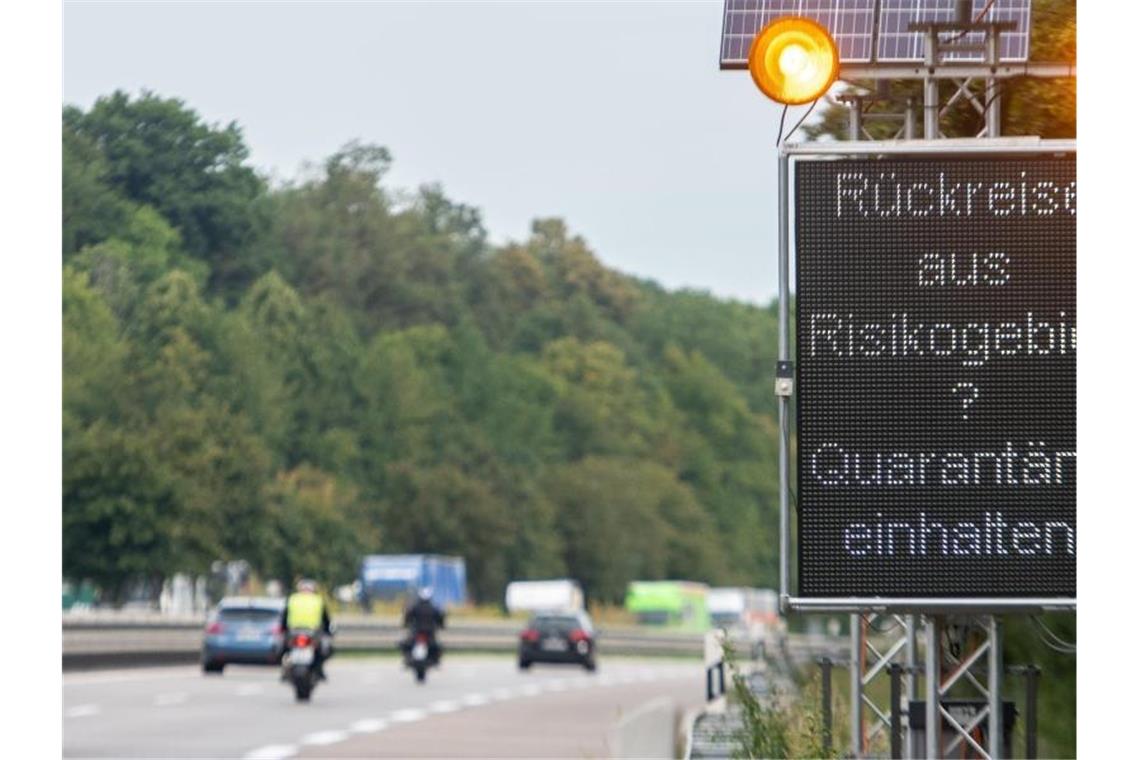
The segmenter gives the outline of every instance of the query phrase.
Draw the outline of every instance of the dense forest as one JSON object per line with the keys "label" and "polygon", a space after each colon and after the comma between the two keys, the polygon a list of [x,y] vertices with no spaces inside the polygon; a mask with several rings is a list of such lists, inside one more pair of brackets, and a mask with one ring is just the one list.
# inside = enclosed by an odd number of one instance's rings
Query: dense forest
{"label": "dense forest", "polygon": [[571,575],[598,600],[618,600],[632,578],[689,578],[715,583],[774,584],[777,547],[776,431],[772,393],[776,312],[695,292],[673,292],[607,268],[561,219],[536,219],[528,240],[491,245],[476,209],[450,199],[435,185],[409,192],[385,184],[392,158],[383,147],[352,142],[287,185],[273,187],[250,164],[240,127],[208,124],[180,100],[115,92],[85,110],[67,106],[63,115],[64,576],[94,581],[111,600],[134,582],[207,569],[213,560],[244,558],[263,579],[313,575],[328,585],[351,581],[366,552],[439,552],[466,556],[471,590],[479,601],[497,601],[508,579]]}

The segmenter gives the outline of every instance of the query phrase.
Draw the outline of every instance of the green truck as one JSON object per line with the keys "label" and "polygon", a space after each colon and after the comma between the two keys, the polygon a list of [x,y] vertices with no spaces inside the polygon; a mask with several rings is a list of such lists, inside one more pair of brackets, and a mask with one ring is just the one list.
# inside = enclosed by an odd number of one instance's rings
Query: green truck
{"label": "green truck", "polygon": [[629,584],[625,600],[625,608],[635,615],[641,624],[658,626],[687,631],[705,631],[711,627],[707,604],[708,588],[706,584],[688,581],[634,581]]}

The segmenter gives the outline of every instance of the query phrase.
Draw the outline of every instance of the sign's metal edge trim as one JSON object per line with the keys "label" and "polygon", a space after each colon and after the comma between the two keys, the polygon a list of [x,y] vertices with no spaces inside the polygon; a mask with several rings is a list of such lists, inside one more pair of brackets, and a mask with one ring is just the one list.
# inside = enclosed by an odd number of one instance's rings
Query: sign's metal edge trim
{"label": "sign's metal edge trim", "polygon": [[822,142],[800,143],[782,143],[779,150],[782,156],[796,157],[816,155],[823,156],[833,155],[856,156],[881,155],[962,155],[1004,153],[1016,154],[1035,153],[1075,153],[1077,149],[1077,140],[1061,139],[1043,139],[1035,137],[980,138],[923,140]]}
{"label": "sign's metal edge trim", "polygon": [[784,600],[790,610],[804,612],[830,612],[891,611],[933,612],[947,610],[967,610],[974,612],[1016,610],[1036,610],[1045,611],[1076,610],[1077,604],[1076,598],[1063,597],[1027,598],[1013,597],[990,598],[982,597],[851,597],[788,597]]}

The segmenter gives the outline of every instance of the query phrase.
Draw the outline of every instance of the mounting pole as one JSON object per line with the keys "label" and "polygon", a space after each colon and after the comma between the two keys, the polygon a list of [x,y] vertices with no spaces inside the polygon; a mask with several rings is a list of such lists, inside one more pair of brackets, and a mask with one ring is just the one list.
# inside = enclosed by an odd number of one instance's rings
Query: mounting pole
{"label": "mounting pole", "polygon": [[939,93],[939,81],[933,76],[938,62],[937,49],[938,40],[935,28],[931,26],[925,29],[925,57],[926,75],[924,79],[923,97],[924,101],[924,138],[930,140],[940,138],[939,121],[940,100]]}
{"label": "mounting pole", "polygon": [[941,686],[941,631],[943,624],[939,617],[929,616],[926,621],[925,714],[925,738],[926,750],[925,757],[931,760],[941,757],[942,753],[941,731],[942,719],[940,712]]}
{"label": "mounting pole", "polygon": [[989,707],[989,741],[987,749],[991,760],[998,760],[1006,749],[1002,746],[1003,738],[1003,720],[1004,714],[1001,690],[1001,683],[1003,668],[1001,646],[1001,624],[997,615],[989,617],[988,626],[989,643],[988,672],[988,680],[987,684]]}
{"label": "mounting pole", "polygon": [[918,699],[918,637],[917,630],[918,616],[909,614],[906,618],[907,630],[907,640],[904,660],[907,670],[907,684],[906,695],[907,705],[906,738],[904,750],[906,758],[916,758],[920,756],[918,749],[915,745],[915,734],[912,728],[913,719],[910,713],[910,703]]}
{"label": "mounting pole", "polygon": [[1000,83],[995,75],[999,60],[1000,44],[1000,26],[992,23],[987,29],[986,40],[986,59],[992,75],[986,79],[986,101],[985,106],[986,136],[992,138],[1001,137],[1001,96]]}
{"label": "mounting pole", "polygon": [[[778,361],[789,362],[790,344],[789,307],[789,279],[788,156],[781,150],[778,156],[778,273],[779,279],[778,302]],[[787,612],[790,586],[790,530],[789,499],[790,489],[789,454],[790,444],[789,421],[789,396],[780,394],[777,398],[778,406],[778,422],[780,430],[779,449],[779,482],[780,530],[779,605],[782,612]]]}
{"label": "mounting pole", "polygon": [[865,636],[863,615],[857,613],[850,615],[850,642],[851,646],[850,681],[850,711],[851,755],[855,758],[862,758],[864,754],[863,699],[863,663]]}
{"label": "mounting pole", "polygon": [[863,118],[863,102],[861,97],[855,97],[849,103],[849,140],[857,141],[862,138]]}
{"label": "mounting pole", "polygon": [[904,139],[911,140],[916,139],[916,123],[914,111],[914,103],[913,98],[907,98],[905,106],[904,117]]}

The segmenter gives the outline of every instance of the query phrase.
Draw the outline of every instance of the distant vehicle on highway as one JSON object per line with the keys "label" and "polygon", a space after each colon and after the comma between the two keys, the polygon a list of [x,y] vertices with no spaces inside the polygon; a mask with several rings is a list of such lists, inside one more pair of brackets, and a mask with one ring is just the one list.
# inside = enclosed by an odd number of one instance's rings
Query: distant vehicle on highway
{"label": "distant vehicle on highway", "polygon": [[509,583],[506,589],[505,602],[509,613],[569,610],[581,610],[584,606],[583,592],[578,582],[570,579],[556,579],[552,580],[517,581]]}
{"label": "distant vehicle on highway", "polygon": [[228,597],[221,600],[210,616],[205,631],[202,652],[202,667],[206,673],[221,673],[227,664],[255,664],[276,665],[281,661],[284,645],[281,621],[285,600],[280,598],[260,597]]}
{"label": "distant vehicle on highway", "polygon": [[626,609],[635,615],[641,624],[675,628],[681,630],[704,632],[710,628],[710,621],[707,605],[708,585],[701,583],[686,581],[634,581],[629,584],[625,601]]}
{"label": "distant vehicle on highway", "polygon": [[526,671],[534,662],[550,663],[577,664],[592,672],[596,669],[596,637],[592,622],[588,614],[582,610],[560,612],[542,612],[533,616],[520,636],[519,645],[519,667]]}
{"label": "distant vehicle on highway", "polygon": [[363,558],[360,573],[360,603],[366,609],[370,609],[373,601],[405,601],[416,596],[420,589],[427,587],[432,589],[434,603],[442,609],[467,603],[465,560],[461,557],[421,554],[407,555],[370,555]]}
{"label": "distant vehicle on highway", "polygon": [[723,629],[738,646],[747,646],[753,656],[758,656],[764,641],[777,638],[784,632],[784,622],[779,613],[777,592],[770,589],[746,588],[714,588],[709,591],[707,599],[709,614],[713,625]]}

